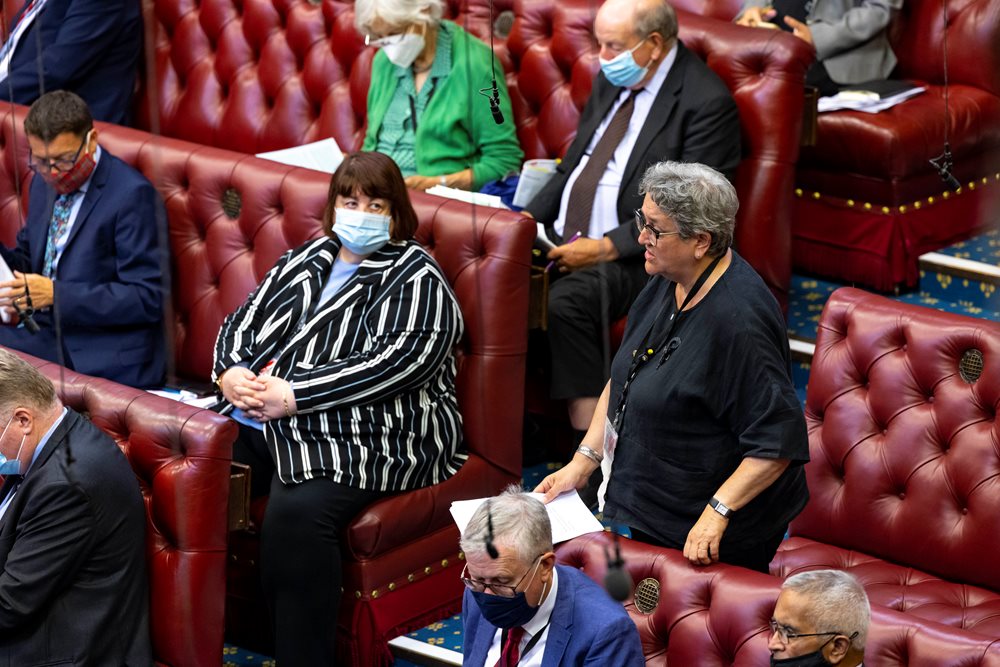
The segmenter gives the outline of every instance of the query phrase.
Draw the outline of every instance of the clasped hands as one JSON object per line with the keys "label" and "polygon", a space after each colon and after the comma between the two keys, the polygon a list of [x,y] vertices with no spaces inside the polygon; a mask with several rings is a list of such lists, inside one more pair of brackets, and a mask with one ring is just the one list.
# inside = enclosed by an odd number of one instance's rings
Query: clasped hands
{"label": "clasped hands", "polygon": [[618,254],[612,241],[607,237],[596,239],[581,237],[574,241],[556,247],[550,250],[547,255],[548,259],[555,262],[560,272],[569,272],[585,268],[602,262],[611,261],[617,258]]}
{"label": "clasped hands", "polygon": [[53,303],[54,297],[54,289],[53,282],[50,278],[37,274],[26,274],[14,271],[14,280],[0,282],[0,307],[10,314],[14,314],[14,303],[22,309],[27,307],[27,301],[25,297],[25,284],[27,284],[33,308],[39,310],[50,307]]}
{"label": "clasped hands", "polygon": [[287,417],[297,412],[294,394],[288,381],[269,375],[258,375],[246,368],[236,366],[224,371],[219,383],[224,397],[233,405],[241,410],[250,418],[263,423],[275,419]]}
{"label": "clasped hands", "polygon": [[[770,27],[766,25],[778,14],[775,9],[768,7],[748,7],[736,20],[737,24],[749,27]],[[785,16],[783,20],[786,25],[792,29],[792,34],[810,44],[813,44],[811,30],[808,25],[790,16]]]}

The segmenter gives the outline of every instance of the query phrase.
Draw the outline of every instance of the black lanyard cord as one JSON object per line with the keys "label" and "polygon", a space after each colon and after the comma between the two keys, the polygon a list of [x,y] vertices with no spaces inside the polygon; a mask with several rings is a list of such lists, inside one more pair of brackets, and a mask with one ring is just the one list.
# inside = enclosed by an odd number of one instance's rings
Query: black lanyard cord
{"label": "black lanyard cord", "polygon": [[[519,653],[518,665],[523,660],[526,655],[536,646],[544,634],[550,623],[549,621],[535,634],[531,638],[526,645],[523,651]],[[503,647],[506,645],[509,629],[503,629],[501,635],[501,652]]]}
{"label": "black lanyard cord", "polygon": [[[663,358],[657,368],[663,363],[677,346],[672,338],[684,310],[694,297],[699,293],[713,271],[725,255],[725,253],[717,257],[703,270],[680,306],[671,316],[671,324],[658,345],[654,346],[648,346],[649,337],[673,299],[668,299],[654,318],[645,334],[639,347],[633,351],[633,357],[624,383],[613,423],[615,430],[619,431],[623,421],[629,389],[642,366],[654,356],[657,350],[666,345]],[[677,282],[671,281],[668,290],[674,290]]]}

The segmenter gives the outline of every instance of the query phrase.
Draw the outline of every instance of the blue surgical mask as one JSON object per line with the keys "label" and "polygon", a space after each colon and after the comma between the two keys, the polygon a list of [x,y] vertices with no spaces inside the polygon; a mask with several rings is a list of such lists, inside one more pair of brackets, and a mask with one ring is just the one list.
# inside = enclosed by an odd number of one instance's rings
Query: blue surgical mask
{"label": "blue surgical mask", "polygon": [[346,248],[357,255],[368,255],[378,250],[390,240],[391,217],[351,209],[335,208],[335,224],[333,230]]}
{"label": "blue surgical mask", "polygon": [[[524,591],[516,593],[513,597],[507,597],[480,592],[470,591],[479,607],[484,618],[495,627],[506,629],[522,626],[529,622],[537,612],[539,607],[531,606],[527,601]],[[537,562],[529,583],[533,579],[541,561]]]}
{"label": "blue surgical mask", "polygon": [[623,52],[611,60],[599,59],[602,72],[612,85],[620,87],[630,87],[640,82],[646,76],[649,66],[641,67],[636,63],[632,53],[647,40],[644,39],[632,49]]}
{"label": "blue surgical mask", "polygon": [[[19,458],[26,436],[22,436],[21,442],[19,446],[18,451],[14,459],[9,459],[0,451],[0,475],[6,476],[9,475],[18,475],[22,474],[21,465]],[[5,427],[2,434],[0,434],[0,442],[2,442],[12,421],[13,415]]]}

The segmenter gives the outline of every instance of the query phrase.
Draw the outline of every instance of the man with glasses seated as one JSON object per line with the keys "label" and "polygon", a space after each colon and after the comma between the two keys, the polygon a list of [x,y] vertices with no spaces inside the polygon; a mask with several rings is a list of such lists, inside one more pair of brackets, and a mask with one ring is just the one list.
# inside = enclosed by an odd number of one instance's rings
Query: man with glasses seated
{"label": "man with glasses seated", "polygon": [[13,273],[13,278],[0,279],[0,308],[13,326],[0,326],[0,344],[52,361],[63,363],[71,369],[138,387],[155,386],[163,381],[166,362],[162,326],[163,289],[158,227],[166,220],[158,193],[141,174],[100,147],[88,106],[77,94],[57,90],[40,97],[31,107],[24,121],[31,169],[36,173],[30,188],[27,219],[12,249],[0,244],[0,255]]}
{"label": "man with glasses seated", "polygon": [[770,624],[771,634],[768,646],[771,654],[770,665],[777,667],[804,667],[834,665],[841,667],[856,667],[862,664],[865,644],[871,615],[867,596],[859,582],[848,573],[837,570],[819,570],[797,574],[788,578],[783,584]]}
{"label": "man with glasses seated", "polygon": [[591,665],[642,666],[645,662],[637,629],[621,605],[613,600],[583,572],[571,567],[556,565],[549,519],[543,503],[512,485],[500,495],[486,501],[476,511],[466,527],[460,543],[467,562],[461,578],[467,589],[463,600],[464,654],[463,664],[468,667],[557,666]]}

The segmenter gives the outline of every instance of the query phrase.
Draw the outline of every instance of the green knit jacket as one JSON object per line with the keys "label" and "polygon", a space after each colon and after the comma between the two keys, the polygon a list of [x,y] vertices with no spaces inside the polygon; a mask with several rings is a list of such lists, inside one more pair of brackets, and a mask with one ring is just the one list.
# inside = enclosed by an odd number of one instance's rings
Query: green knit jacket
{"label": "green knit jacket", "polygon": [[[501,108],[505,123],[498,125],[493,119],[489,103],[478,91],[491,85],[491,63],[489,47],[450,21],[442,21],[438,29],[449,31],[452,37],[452,70],[447,77],[440,80],[420,119],[416,134],[416,153],[417,173],[423,176],[436,176],[455,173],[471,167],[473,171],[473,190],[479,190],[485,183],[519,170],[523,156],[516,134],[511,103],[500,65],[496,66]],[[399,80],[394,74],[395,67],[380,50],[374,58],[368,98],[368,124],[363,146],[364,151],[375,150],[379,131]]]}

